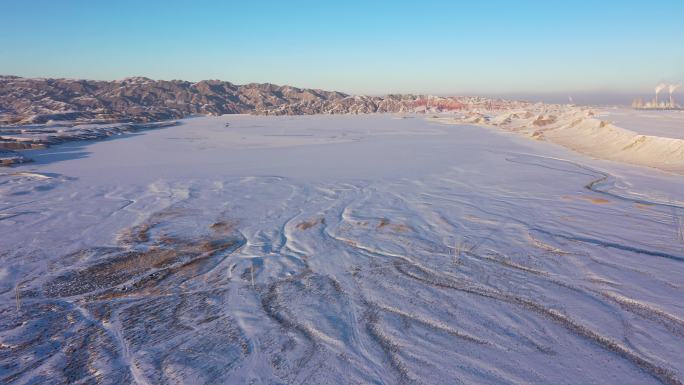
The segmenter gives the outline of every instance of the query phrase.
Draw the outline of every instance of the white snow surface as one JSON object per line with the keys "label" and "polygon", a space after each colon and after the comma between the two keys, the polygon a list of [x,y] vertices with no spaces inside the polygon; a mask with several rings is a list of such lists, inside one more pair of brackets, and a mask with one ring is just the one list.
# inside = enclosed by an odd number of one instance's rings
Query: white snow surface
{"label": "white snow surface", "polygon": [[431,117],[430,120],[447,124],[460,124],[469,123],[483,125],[521,134],[534,139],[548,141],[593,157],[651,167],[684,175],[684,135],[682,134],[684,119],[679,111],[643,111],[619,109],[603,111],[592,108],[563,105],[549,105],[539,104],[527,109],[512,109],[484,114],[476,112],[470,112],[464,116],[444,115]]}
{"label": "white snow surface", "polygon": [[229,116],[188,118],[177,126],[96,142],[74,142],[30,153],[35,163],[0,170],[0,378],[2,384],[50,383],[169,384],[683,384],[684,375],[684,177],[651,168],[590,158],[556,145],[503,131],[464,124],[443,125],[417,116],[369,115],[281,117]]}
{"label": "white snow surface", "polygon": [[611,108],[600,111],[600,117],[614,122],[616,125],[636,132],[640,134],[647,135],[680,139],[684,139],[684,110],[642,110],[622,108]]}

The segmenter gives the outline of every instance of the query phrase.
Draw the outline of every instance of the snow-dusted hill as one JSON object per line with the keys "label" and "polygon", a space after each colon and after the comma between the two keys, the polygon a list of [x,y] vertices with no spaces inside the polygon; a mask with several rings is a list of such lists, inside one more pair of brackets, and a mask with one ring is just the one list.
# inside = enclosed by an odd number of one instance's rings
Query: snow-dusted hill
{"label": "snow-dusted hill", "polygon": [[141,77],[112,81],[65,79],[24,78],[0,75],[0,125],[42,124],[47,122],[96,123],[146,122],[177,119],[193,115],[216,115],[248,113],[266,115],[349,114],[367,113],[398,112],[432,109],[442,110],[461,109],[467,104],[502,104],[506,102],[491,99],[459,97],[452,98],[417,95],[353,96],[339,92],[255,83],[239,85],[217,80],[204,80],[199,82],[154,80]]}
{"label": "snow-dusted hill", "polygon": [[593,159],[545,142],[467,124],[443,125],[412,115],[278,117],[230,116],[184,119],[179,125],[100,142],[75,142],[31,152],[36,162],[2,170],[0,185],[0,383],[277,384],[403,383],[408,384],[683,384],[684,310],[684,232],[681,176],[647,168]]}
{"label": "snow-dusted hill", "polygon": [[532,139],[549,141],[573,150],[593,157],[652,167],[684,175],[684,114],[671,111],[653,111],[649,113],[635,110],[617,109],[602,110],[597,108],[538,104],[521,109],[511,109],[500,111],[468,112],[455,117],[450,115],[434,116],[431,120],[449,124],[459,124],[470,123],[491,126],[511,132],[522,134]]}

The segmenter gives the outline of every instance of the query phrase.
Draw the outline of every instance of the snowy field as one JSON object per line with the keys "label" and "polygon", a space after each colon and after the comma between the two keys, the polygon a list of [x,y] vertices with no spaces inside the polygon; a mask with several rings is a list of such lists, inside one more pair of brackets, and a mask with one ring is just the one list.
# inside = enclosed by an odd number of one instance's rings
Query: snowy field
{"label": "snowy field", "polygon": [[600,117],[614,122],[619,126],[636,132],[640,134],[680,139],[684,139],[684,110],[655,110],[639,110],[624,108],[612,108],[601,111]]}
{"label": "snowy field", "polygon": [[373,115],[284,117],[224,116],[185,119],[180,125],[96,142],[73,142],[29,153],[36,162],[0,171],[0,384],[74,383],[139,384],[680,384],[684,383],[684,177],[651,168],[593,159],[549,142],[536,141],[494,128],[432,122],[416,116]]}

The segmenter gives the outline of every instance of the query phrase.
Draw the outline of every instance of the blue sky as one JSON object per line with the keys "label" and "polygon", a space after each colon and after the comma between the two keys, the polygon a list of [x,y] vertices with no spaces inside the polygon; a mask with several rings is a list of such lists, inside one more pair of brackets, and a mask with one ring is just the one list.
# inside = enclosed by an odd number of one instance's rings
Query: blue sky
{"label": "blue sky", "polygon": [[114,79],[137,75],[160,79],[221,79],[236,83],[263,82],[338,90],[355,93],[424,92],[443,94],[469,93],[562,92],[600,91],[623,92],[650,90],[660,80],[684,80],[684,1],[478,1],[314,1],[152,1],[0,0],[0,73],[27,76]]}

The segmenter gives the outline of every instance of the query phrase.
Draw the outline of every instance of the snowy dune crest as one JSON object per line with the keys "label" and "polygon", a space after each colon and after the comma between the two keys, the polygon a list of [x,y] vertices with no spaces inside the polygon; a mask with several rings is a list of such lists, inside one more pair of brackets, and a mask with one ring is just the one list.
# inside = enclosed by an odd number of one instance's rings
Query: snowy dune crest
{"label": "snowy dune crest", "polygon": [[[538,105],[533,109],[525,109],[486,114],[480,113],[471,113],[457,118],[449,117],[434,117],[430,120],[451,124],[473,123],[494,126],[507,131],[518,133],[539,140],[545,140],[593,157],[651,167],[684,175],[684,139],[641,134],[597,117],[593,109],[559,105],[555,106]],[[684,132],[684,125],[678,128]]]}

